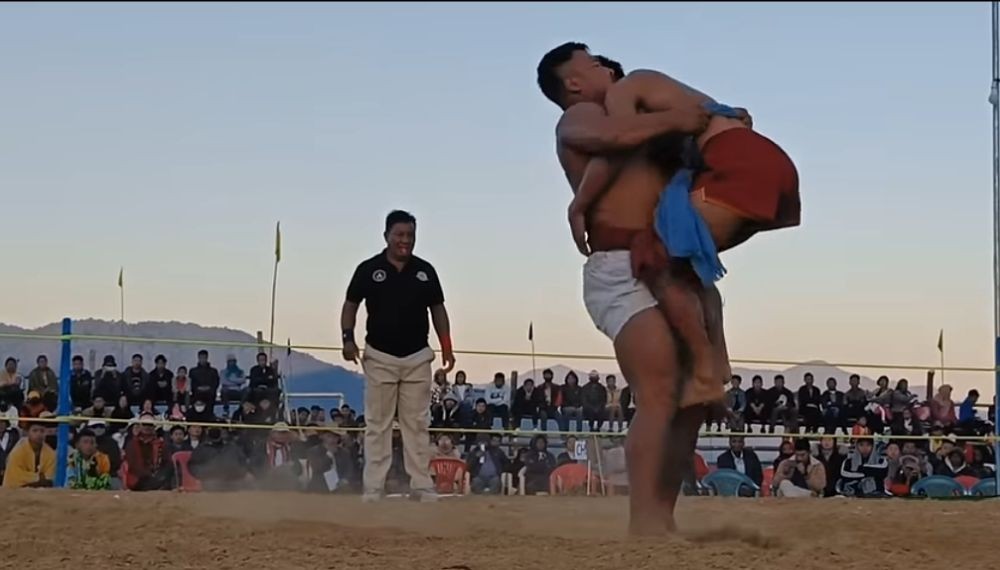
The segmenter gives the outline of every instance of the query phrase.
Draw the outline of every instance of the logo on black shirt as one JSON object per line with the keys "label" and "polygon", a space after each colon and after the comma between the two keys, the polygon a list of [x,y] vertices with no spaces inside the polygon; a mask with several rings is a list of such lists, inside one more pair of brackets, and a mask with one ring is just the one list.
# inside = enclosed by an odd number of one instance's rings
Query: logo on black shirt
{"label": "logo on black shirt", "polygon": [[381,269],[377,269],[377,270],[373,272],[372,277],[373,281],[377,283],[385,282],[387,276],[385,271]]}
{"label": "logo on black shirt", "polygon": [[429,279],[427,273],[423,271],[419,271],[416,273],[416,277],[419,281],[423,282],[427,282]]}

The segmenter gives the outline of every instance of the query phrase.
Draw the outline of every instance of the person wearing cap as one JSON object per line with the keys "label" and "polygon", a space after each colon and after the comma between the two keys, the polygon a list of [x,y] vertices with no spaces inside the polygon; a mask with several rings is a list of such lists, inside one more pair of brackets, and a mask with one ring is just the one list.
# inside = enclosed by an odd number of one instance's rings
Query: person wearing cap
{"label": "person wearing cap", "polygon": [[174,374],[167,366],[167,358],[162,354],[158,354],[154,360],[154,368],[149,374],[150,381],[148,393],[144,397],[150,399],[157,405],[169,406],[174,403],[173,392],[173,386]]}
{"label": "person wearing cap", "polygon": [[287,423],[282,421],[274,424],[265,444],[256,448],[250,464],[251,470],[258,482],[261,489],[268,490],[300,490],[299,478],[302,473],[302,468],[297,458],[293,456],[292,445],[292,434]]}
{"label": "person wearing cap", "polygon": [[67,471],[67,480],[71,489],[94,490],[106,490],[111,488],[111,466],[109,457],[100,451],[97,446],[96,435],[88,429],[84,429],[77,435],[73,452],[69,457],[69,465]]}
{"label": "person wearing cap", "polygon": [[607,390],[600,382],[601,377],[598,371],[592,370],[589,375],[589,382],[582,388],[583,396],[583,407],[584,419],[590,422],[590,431],[594,432],[599,430],[605,418],[606,413],[607,395]]}
{"label": "person wearing cap", "polygon": [[172,466],[166,460],[162,440],[156,435],[155,426],[155,417],[151,414],[145,413],[139,416],[139,432],[125,444],[125,456],[128,467],[127,471],[126,486],[129,490],[138,491],[167,490],[171,487]]}
{"label": "person wearing cap", "polygon": [[[431,264],[413,254],[417,220],[409,213],[396,210],[386,216],[384,237],[387,246],[381,253],[361,263],[356,269],[349,285],[341,315],[343,357],[348,361],[361,362],[366,376],[365,409],[367,428],[365,435],[364,501],[381,499],[391,464],[392,448],[391,438],[393,420],[397,413],[404,446],[405,465],[415,497],[429,501],[437,499],[429,470],[429,418],[433,354],[428,343],[429,328],[428,310],[439,340],[445,372],[451,372],[455,362],[450,333],[450,323],[438,274]],[[366,348],[363,356],[356,342],[354,332],[358,309],[364,300],[367,309]]]}
{"label": "person wearing cap", "polygon": [[113,355],[106,355],[103,360],[101,369],[95,373],[96,378],[93,396],[102,398],[107,404],[114,405],[119,399],[123,392],[123,384],[121,375],[117,368],[117,364]]}
{"label": "person wearing cap", "polygon": [[[33,390],[28,392],[27,397],[23,405],[19,414],[21,418],[37,418],[47,410],[42,400],[42,396],[40,392]],[[24,430],[28,428],[28,423],[22,420],[21,429]]]}
{"label": "person wearing cap", "polygon": [[453,392],[449,391],[444,396],[443,405],[434,411],[432,415],[432,420],[431,427],[438,429],[460,429],[459,400]]}
{"label": "person wearing cap", "polygon": [[16,444],[8,456],[2,486],[4,488],[43,487],[51,487],[55,475],[56,461],[55,451],[45,443],[45,425],[39,422],[32,422],[27,427],[27,436]]}
{"label": "person wearing cap", "polygon": [[28,382],[28,390],[38,392],[46,408],[51,411],[54,411],[57,403],[58,383],[58,377],[54,371],[49,367],[46,355],[39,355],[36,360],[37,367],[29,373]]}
{"label": "person wearing cap", "polygon": [[231,401],[241,402],[246,396],[246,391],[245,389],[247,380],[243,370],[238,366],[238,362],[235,355],[231,354],[227,356],[226,366],[221,373],[221,398],[225,415],[229,414]]}

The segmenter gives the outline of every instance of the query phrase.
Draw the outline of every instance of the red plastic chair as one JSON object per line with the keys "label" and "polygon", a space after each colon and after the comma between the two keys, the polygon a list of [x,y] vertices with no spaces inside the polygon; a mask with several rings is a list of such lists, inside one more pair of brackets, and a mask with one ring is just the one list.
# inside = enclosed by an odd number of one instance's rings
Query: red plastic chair
{"label": "red plastic chair", "polygon": [[445,494],[467,494],[468,480],[468,476],[466,463],[460,459],[448,458],[435,458],[430,461],[430,470],[435,482],[435,488],[438,493]]}
{"label": "red plastic chair", "polygon": [[771,496],[772,492],[771,488],[774,475],[774,470],[773,465],[772,467],[768,467],[763,470],[762,475],[761,495],[765,497]]}
{"label": "red plastic chair", "polygon": [[978,484],[980,483],[980,479],[972,476],[964,475],[960,475],[962,476],[955,477],[955,481],[962,485],[966,490],[970,490]]}
{"label": "red plastic chair", "polygon": [[188,466],[192,453],[191,451],[180,451],[173,454],[173,463],[175,470],[175,476],[177,479],[177,488],[179,491],[192,492],[198,492],[202,491],[202,483],[190,473]]}
{"label": "red plastic chair", "polygon": [[[601,489],[601,480],[597,474],[590,471],[584,463],[569,463],[556,468],[550,475],[550,495],[566,495],[581,489],[585,492]],[[588,480],[591,484],[588,490]]]}

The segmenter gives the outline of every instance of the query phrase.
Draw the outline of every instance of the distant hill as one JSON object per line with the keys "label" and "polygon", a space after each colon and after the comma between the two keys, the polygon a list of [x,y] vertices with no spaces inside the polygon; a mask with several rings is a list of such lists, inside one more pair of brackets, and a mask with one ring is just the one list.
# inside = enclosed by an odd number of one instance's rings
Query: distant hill
{"label": "distant hill", "polygon": [[[193,366],[197,359],[197,351],[203,348],[209,350],[211,363],[218,368],[224,367],[227,356],[231,354],[236,357],[240,366],[247,374],[255,362],[258,347],[205,346],[156,342],[127,342],[76,340],[73,344],[73,353],[82,355],[88,368],[98,367],[106,354],[115,356],[119,369],[127,366],[133,353],[143,354],[146,368],[152,367],[154,357],[159,354],[165,355],[172,370],[181,365]],[[358,374],[338,366],[323,362],[310,355],[296,351],[287,356],[285,348],[275,348],[273,354],[288,382],[290,393],[341,392],[351,406],[360,409],[363,403],[363,378]],[[185,339],[217,342],[256,343],[255,336],[242,331],[219,327],[206,327],[192,323],[166,322],[125,323],[123,330],[121,323],[90,319],[73,321],[73,332],[77,334],[158,339]],[[50,365],[58,371],[61,347],[59,341],[42,341],[26,339],[1,339],[0,344],[0,358],[13,357],[19,360],[19,369],[24,376],[34,367],[37,356],[43,354],[49,357]],[[62,324],[54,323],[31,330],[0,323],[0,333],[59,335]],[[292,405],[310,405],[314,403],[327,408],[334,406],[334,401],[309,399],[308,401],[294,401]]]}

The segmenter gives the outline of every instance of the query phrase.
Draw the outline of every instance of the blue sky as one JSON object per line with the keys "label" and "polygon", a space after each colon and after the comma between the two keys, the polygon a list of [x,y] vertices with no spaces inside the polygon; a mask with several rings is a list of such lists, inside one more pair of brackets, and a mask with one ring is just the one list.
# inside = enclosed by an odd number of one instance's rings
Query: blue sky
{"label": "blue sky", "polygon": [[[802,182],[803,226],[763,235],[723,258],[731,273],[722,281],[731,353],[736,357],[935,363],[938,329],[945,328],[950,363],[989,366],[992,354],[989,4],[927,4],[578,4],[443,5],[257,4],[235,5],[3,5],[0,10],[0,187],[5,200],[3,246],[9,271],[0,288],[1,320],[31,327],[67,316],[118,317],[117,268],[126,265],[128,320],[166,319],[267,330],[274,221],[281,219],[285,246],[280,276],[277,337],[298,342],[337,344],[339,304],[354,265],[380,248],[382,217],[392,207],[410,208],[420,219],[417,252],[435,263],[443,277],[459,348],[525,350],[527,322],[534,320],[538,350],[608,354],[610,343],[594,330],[581,303],[580,266],[563,217],[570,194],[554,157],[553,127],[559,113],[534,86],[534,67],[544,51],[565,40],[581,40],[627,66],[661,69],[726,102],[750,108],[758,130],[780,143],[797,162]],[[475,372],[526,367],[524,362],[467,358],[462,364]],[[953,375],[960,388],[991,385],[990,377]]]}

